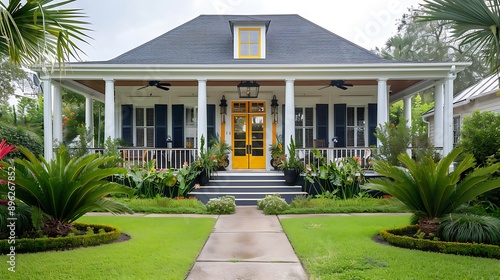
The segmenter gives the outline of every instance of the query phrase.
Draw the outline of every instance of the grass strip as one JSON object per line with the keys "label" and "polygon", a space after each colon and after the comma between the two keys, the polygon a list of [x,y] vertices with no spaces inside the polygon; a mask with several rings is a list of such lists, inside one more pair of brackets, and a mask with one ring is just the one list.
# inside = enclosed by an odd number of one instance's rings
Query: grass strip
{"label": "grass strip", "polygon": [[82,217],[79,222],[99,224],[107,224],[121,228],[123,233],[129,234],[132,239],[128,241],[66,251],[57,251],[16,255],[16,273],[8,271],[7,255],[0,256],[0,279],[142,279],[184,279],[208,237],[215,223],[215,218],[162,218],[99,216],[96,217]]}
{"label": "grass strip", "polygon": [[371,240],[381,229],[400,227],[409,224],[409,216],[338,216],[334,217],[311,217],[282,219],[281,223],[295,250],[305,267],[311,279],[497,279],[500,272],[500,266],[498,260],[436,253],[405,249],[381,244]]}

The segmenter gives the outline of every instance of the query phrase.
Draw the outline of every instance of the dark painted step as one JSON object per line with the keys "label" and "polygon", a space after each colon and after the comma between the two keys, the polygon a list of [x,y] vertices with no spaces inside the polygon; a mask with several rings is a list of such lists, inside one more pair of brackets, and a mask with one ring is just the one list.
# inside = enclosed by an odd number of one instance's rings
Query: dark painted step
{"label": "dark painted step", "polygon": [[278,194],[289,203],[297,196],[306,195],[301,186],[289,186],[285,184],[284,177],[281,172],[270,171],[270,172],[222,172],[218,173],[211,178],[207,186],[203,186],[199,189],[194,190],[189,193],[205,203],[210,199],[230,195],[236,197],[236,205],[256,205],[258,200],[262,199],[267,195]]}

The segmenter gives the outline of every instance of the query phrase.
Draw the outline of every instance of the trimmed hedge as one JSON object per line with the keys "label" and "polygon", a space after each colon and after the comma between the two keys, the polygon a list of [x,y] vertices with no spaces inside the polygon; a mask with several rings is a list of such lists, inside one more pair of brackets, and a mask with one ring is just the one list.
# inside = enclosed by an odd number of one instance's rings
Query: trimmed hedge
{"label": "trimmed hedge", "polygon": [[487,244],[469,243],[448,242],[442,241],[436,241],[425,239],[419,239],[404,235],[406,234],[418,232],[418,225],[411,225],[400,228],[383,230],[379,233],[386,241],[395,246],[405,248],[450,254],[464,255],[500,259],[500,246]]}
{"label": "trimmed hedge", "polygon": [[74,248],[84,246],[93,246],[111,242],[119,238],[121,234],[121,229],[106,225],[89,224],[79,223],[73,223],[73,226],[78,229],[85,231],[87,227],[92,227],[96,233],[101,229],[104,229],[105,233],[97,233],[89,235],[88,234],[53,238],[26,238],[16,239],[14,244],[9,244],[7,240],[0,240],[0,254],[6,254],[10,253],[10,247],[15,245],[15,253],[29,253],[52,250],[61,250]]}

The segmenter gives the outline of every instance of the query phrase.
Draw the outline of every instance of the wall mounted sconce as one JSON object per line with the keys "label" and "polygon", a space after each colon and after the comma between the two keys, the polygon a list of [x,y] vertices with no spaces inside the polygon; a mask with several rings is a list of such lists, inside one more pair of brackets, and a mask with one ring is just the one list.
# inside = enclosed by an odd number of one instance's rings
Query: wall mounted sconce
{"label": "wall mounted sconce", "polygon": [[279,105],[278,104],[278,100],[276,99],[276,95],[273,95],[273,99],[271,101],[271,113],[273,117],[273,123],[277,123],[278,121],[278,109]]}
{"label": "wall mounted sconce", "polygon": [[223,95],[219,105],[220,106],[221,122],[221,123],[225,123],[225,117],[227,113],[227,106],[228,108],[227,102],[224,95]]}
{"label": "wall mounted sconce", "polygon": [[252,82],[248,81],[242,81],[237,85],[238,93],[240,98],[257,98],[259,93],[260,87],[260,85],[255,81]]}

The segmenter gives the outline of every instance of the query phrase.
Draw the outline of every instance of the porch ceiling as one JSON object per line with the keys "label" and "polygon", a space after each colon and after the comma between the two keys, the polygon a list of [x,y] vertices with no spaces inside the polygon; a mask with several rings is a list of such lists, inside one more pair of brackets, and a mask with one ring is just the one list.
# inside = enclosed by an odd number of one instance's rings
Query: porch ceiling
{"label": "porch ceiling", "polygon": [[[387,83],[391,90],[391,94],[395,94],[421,81],[422,80],[388,80]],[[99,92],[105,95],[105,84],[104,80],[76,80],[74,81]],[[329,84],[330,80],[295,80],[295,87],[315,87],[320,88]],[[148,80],[115,80],[115,86],[120,87],[141,87],[147,85]],[[234,87],[234,90],[239,81],[224,81],[210,80],[206,82],[208,87]],[[197,87],[199,83],[195,80],[191,81],[183,81],[161,80],[171,84],[171,87]],[[346,80],[346,83],[356,86],[377,86],[377,80]],[[263,87],[285,87],[285,81],[257,81]]]}

